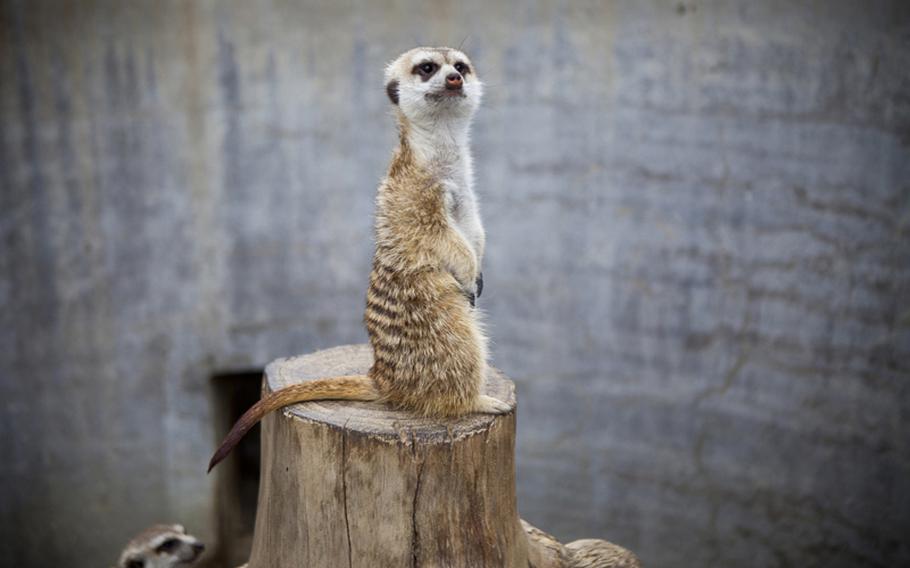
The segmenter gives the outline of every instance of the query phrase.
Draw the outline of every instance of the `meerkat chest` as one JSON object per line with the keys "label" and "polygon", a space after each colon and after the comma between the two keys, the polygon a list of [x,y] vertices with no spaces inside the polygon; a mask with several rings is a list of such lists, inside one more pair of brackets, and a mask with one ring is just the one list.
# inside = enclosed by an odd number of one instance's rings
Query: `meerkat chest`
{"label": "meerkat chest", "polygon": [[466,184],[450,183],[444,183],[444,193],[445,207],[450,223],[470,241],[475,241],[479,237],[474,233],[480,233],[482,229],[477,199],[472,188]]}
{"label": "meerkat chest", "polygon": [[444,191],[445,207],[448,220],[452,227],[462,235],[477,255],[478,259],[482,259],[484,246],[484,230],[481,223],[477,199],[473,190],[469,185],[450,184],[444,184]]}
{"label": "meerkat chest", "polygon": [[452,221],[457,225],[463,225],[476,210],[476,198],[472,189],[464,185],[453,182],[445,182],[443,185],[446,211]]}

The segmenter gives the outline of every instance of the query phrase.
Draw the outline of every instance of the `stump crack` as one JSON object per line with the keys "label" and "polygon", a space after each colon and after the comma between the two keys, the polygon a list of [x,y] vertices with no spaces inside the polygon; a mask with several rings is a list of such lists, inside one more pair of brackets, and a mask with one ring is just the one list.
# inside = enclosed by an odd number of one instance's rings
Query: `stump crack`
{"label": "stump crack", "polygon": [[[412,542],[411,546],[412,554],[412,568],[417,568],[419,547],[419,537],[417,525],[417,508],[423,470],[423,460],[418,457],[417,466],[417,474],[412,506]],[[414,439],[414,454],[417,455],[417,443]]]}
{"label": "stump crack", "polygon": [[348,562],[349,568],[352,568],[352,548],[350,528],[348,513],[347,482],[346,480],[348,460],[347,451],[347,420],[343,426],[342,439],[342,479],[343,505],[344,519],[347,539],[348,557]]}

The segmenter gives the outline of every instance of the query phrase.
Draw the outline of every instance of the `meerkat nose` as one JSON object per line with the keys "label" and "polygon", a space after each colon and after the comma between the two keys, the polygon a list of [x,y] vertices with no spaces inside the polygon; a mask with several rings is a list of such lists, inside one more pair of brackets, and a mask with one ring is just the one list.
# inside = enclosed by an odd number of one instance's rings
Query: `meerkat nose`
{"label": "meerkat nose", "polygon": [[446,78],[446,89],[460,89],[462,86],[463,80],[462,76],[458,73],[450,73]]}

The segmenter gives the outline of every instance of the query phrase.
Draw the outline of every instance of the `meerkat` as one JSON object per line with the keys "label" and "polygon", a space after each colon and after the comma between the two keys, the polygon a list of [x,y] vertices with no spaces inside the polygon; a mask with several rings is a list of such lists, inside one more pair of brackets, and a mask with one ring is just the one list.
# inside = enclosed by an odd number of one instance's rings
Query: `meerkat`
{"label": "meerkat", "polygon": [[587,539],[579,540],[563,545],[553,536],[535,527],[522,519],[521,525],[528,539],[529,547],[529,565],[538,568],[641,568],[640,560],[629,550],[607,541],[596,539]]}
{"label": "meerkat", "polygon": [[565,549],[570,556],[570,560],[567,564],[568,568],[641,568],[641,562],[635,554],[628,550],[613,543],[598,539],[581,539],[565,545]]}
{"label": "meerkat", "polygon": [[485,237],[473,188],[473,168],[469,145],[469,126],[483,95],[483,86],[469,58],[459,50],[440,47],[411,49],[386,66],[385,90],[398,118],[399,144],[376,196],[375,249],[366,298],[364,321],[373,351],[373,364],[366,375],[325,378],[287,387],[263,397],[240,418],[211,459],[209,471],[227,455],[245,433],[267,413],[293,403],[315,400],[376,401],[424,416],[443,418],[475,413],[509,413],[510,405],[481,393],[487,366],[487,343],[474,302],[482,291],[481,265],[484,253]]}
{"label": "meerkat", "polygon": [[181,565],[187,565],[193,563],[204,550],[204,545],[194,537],[187,534],[182,525],[155,525],[146,529],[134,537],[127,545],[123,551],[117,564],[116,568],[171,568]]}

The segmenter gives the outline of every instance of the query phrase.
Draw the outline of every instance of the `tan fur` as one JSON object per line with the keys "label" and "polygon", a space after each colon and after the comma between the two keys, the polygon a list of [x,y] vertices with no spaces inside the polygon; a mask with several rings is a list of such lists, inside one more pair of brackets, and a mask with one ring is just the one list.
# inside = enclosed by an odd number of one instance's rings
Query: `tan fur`
{"label": "tan fur", "polygon": [[628,550],[612,543],[597,539],[584,539],[569,543],[564,547],[571,557],[567,565],[570,568],[641,568],[641,563],[637,556]]}
{"label": "tan fur", "polygon": [[475,231],[470,240],[457,225],[448,204],[452,189],[471,192],[470,156],[466,149],[468,123],[479,101],[482,87],[472,68],[464,77],[463,96],[439,98],[432,81],[415,79],[412,68],[421,61],[432,60],[439,66],[439,73],[451,73],[459,62],[471,64],[463,53],[447,48],[418,48],[405,53],[387,68],[387,79],[400,86],[402,100],[397,109],[401,139],[386,178],[378,189],[375,228],[375,252],[370,276],[364,320],[374,355],[374,363],[365,377],[338,377],[309,382],[272,393],[255,405],[236,424],[210,462],[209,470],[225,457],[248,429],[267,413],[289,404],[316,399],[378,400],[393,407],[431,417],[452,417],[474,412],[504,413],[510,409],[505,403],[481,394],[487,363],[486,341],[472,300],[480,270],[483,236],[477,216],[468,227]]}

